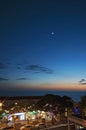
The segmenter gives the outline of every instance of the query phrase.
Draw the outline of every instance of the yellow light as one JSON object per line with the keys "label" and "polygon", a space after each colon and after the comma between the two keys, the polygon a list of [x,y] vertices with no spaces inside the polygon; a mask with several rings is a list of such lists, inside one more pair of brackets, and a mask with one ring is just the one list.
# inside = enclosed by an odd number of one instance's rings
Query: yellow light
{"label": "yellow light", "polygon": [[2,107],[2,103],[0,103],[0,107]]}
{"label": "yellow light", "polygon": [[18,105],[17,101],[16,103],[15,101],[15,105]]}

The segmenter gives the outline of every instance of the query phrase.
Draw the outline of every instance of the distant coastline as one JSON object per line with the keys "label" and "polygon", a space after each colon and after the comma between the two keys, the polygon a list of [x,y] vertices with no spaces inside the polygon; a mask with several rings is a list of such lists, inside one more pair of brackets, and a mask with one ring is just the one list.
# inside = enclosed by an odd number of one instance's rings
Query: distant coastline
{"label": "distant coastline", "polygon": [[45,91],[47,90],[44,90],[40,91],[42,90],[35,90],[23,91],[19,90],[21,91],[16,91],[16,95],[13,90],[12,92],[11,90],[10,95],[6,95],[9,93],[7,91],[3,93],[1,91],[0,93],[0,97],[6,97],[7,96],[12,97],[10,96],[14,97],[19,96],[19,97],[23,97],[26,96],[24,97],[33,96],[37,96],[35,97],[39,96],[37,97],[42,96],[43,96],[47,94],[52,94],[62,96],[67,96],[72,98],[74,100],[72,101],[79,102],[81,97],[82,96],[86,95],[86,91],[57,91],[51,90],[53,91],[49,90]]}

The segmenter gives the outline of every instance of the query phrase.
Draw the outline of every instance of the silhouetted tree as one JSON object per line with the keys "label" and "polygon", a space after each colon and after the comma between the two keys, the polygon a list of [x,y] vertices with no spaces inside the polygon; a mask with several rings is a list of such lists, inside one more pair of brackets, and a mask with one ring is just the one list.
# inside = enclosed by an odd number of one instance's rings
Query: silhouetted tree
{"label": "silhouetted tree", "polygon": [[80,105],[81,113],[83,118],[86,118],[86,95],[82,96],[79,103]]}
{"label": "silhouetted tree", "polygon": [[69,110],[73,108],[73,100],[69,97],[65,96],[61,97],[57,95],[49,94],[45,95],[44,97],[41,97],[43,98],[39,100],[36,105],[36,108],[42,110],[47,110],[45,111],[49,110],[47,111],[53,110],[51,111],[63,113],[65,110],[65,108],[68,108]]}

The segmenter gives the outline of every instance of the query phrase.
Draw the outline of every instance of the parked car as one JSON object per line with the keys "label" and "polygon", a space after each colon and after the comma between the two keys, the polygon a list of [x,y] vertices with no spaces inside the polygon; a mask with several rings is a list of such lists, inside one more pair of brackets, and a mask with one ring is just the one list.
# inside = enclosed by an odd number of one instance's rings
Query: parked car
{"label": "parked car", "polygon": [[32,126],[33,125],[28,124],[26,125],[22,126],[21,125],[20,130],[31,130]]}
{"label": "parked car", "polygon": [[0,128],[0,130],[14,130],[14,127],[12,126],[8,127],[6,127]]}
{"label": "parked car", "polygon": [[36,124],[35,127],[38,128],[46,128],[46,125],[43,123],[38,123],[40,124]]}

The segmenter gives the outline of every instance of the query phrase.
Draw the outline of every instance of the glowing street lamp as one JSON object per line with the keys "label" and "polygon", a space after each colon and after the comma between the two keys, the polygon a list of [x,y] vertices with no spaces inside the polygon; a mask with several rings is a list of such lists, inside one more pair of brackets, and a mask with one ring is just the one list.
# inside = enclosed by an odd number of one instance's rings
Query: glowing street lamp
{"label": "glowing street lamp", "polygon": [[17,101],[16,103],[15,101],[15,105],[18,105]]}
{"label": "glowing street lamp", "polygon": [[0,101],[0,111],[2,111],[2,105],[3,105]]}
{"label": "glowing street lamp", "polygon": [[0,101],[0,107],[2,107],[2,103]]}

